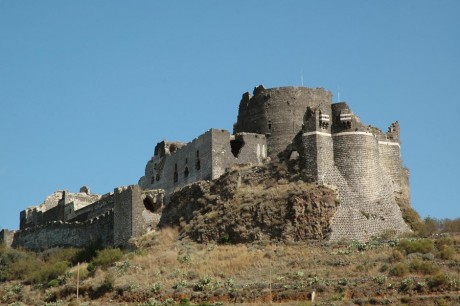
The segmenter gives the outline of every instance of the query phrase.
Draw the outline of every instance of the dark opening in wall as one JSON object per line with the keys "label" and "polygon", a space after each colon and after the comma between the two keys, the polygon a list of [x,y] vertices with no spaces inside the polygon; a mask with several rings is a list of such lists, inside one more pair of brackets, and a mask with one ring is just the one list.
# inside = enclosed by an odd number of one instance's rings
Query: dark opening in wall
{"label": "dark opening in wall", "polygon": [[233,139],[235,140],[231,140],[230,142],[232,154],[235,156],[233,157],[238,157],[245,143],[244,142],[242,139]]}
{"label": "dark opening in wall", "polygon": [[147,197],[143,200],[144,206],[147,210],[148,210],[153,213],[157,212],[161,207],[161,204],[157,203],[154,203],[154,202],[151,198]]}
{"label": "dark opening in wall", "polygon": [[271,130],[272,126],[272,125],[271,121],[268,121],[268,130]]}
{"label": "dark opening in wall", "polygon": [[169,149],[170,153],[174,153],[177,149],[177,146],[175,144],[171,144],[169,147]]}
{"label": "dark opening in wall", "polygon": [[177,168],[177,164],[175,164],[174,177],[173,179],[175,184],[176,183],[178,182],[178,175]]}
{"label": "dark opening in wall", "polygon": [[174,172],[174,183],[177,183],[178,181],[178,173],[176,172]]}
{"label": "dark opening in wall", "polygon": [[188,167],[185,167],[184,173],[184,177],[187,178],[189,175],[189,171]]}
{"label": "dark opening in wall", "polygon": [[160,176],[158,173],[156,176],[156,181],[159,181],[160,180]]}
{"label": "dark opening in wall", "polygon": [[200,159],[197,159],[195,165],[196,170],[200,170],[201,166]]}

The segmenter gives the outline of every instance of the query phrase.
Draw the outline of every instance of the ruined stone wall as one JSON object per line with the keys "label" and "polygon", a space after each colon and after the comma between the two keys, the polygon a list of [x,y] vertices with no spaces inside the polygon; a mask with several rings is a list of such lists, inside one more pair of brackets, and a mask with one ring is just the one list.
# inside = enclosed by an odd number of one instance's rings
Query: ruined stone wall
{"label": "ruined stone wall", "polygon": [[74,202],[67,204],[65,208],[65,221],[72,222],[78,221],[79,222],[83,222],[94,218],[105,213],[106,212],[113,209],[114,205],[114,197],[113,193],[108,193],[99,198],[99,200],[91,204],[89,204],[80,209],[76,209]]}
{"label": "ruined stone wall", "polygon": [[402,164],[400,154],[400,147],[399,143],[395,142],[385,141],[379,141],[379,159],[382,167],[385,172],[391,179],[394,191],[400,193],[401,189],[403,174]]}
{"label": "ruined stone wall", "polygon": [[142,235],[145,231],[146,226],[142,216],[142,214],[145,208],[142,201],[140,186],[134,185],[132,186],[115,188],[114,193],[114,205],[113,242],[114,246],[125,246],[130,238]]}
{"label": "ruined stone wall", "polygon": [[4,229],[0,231],[0,245],[4,244],[5,246],[10,247],[12,244],[13,243],[14,231],[10,231],[6,229]]}
{"label": "ruined stone wall", "polygon": [[229,132],[225,130],[212,130],[212,178],[214,179],[219,177],[225,173],[226,168],[230,167],[237,164],[254,165],[258,165],[262,164],[267,155],[266,139],[264,135],[257,134],[243,133],[231,136]]}
{"label": "ruined stone wall", "polygon": [[[264,135],[260,135],[245,133],[232,136],[227,130],[211,129],[189,143],[178,148],[173,152],[166,150],[162,150],[158,149],[153,159],[147,163],[145,174],[139,181],[139,185],[143,189],[164,189],[167,202],[170,195],[175,190],[191,183],[202,180],[209,180],[217,178],[225,172],[225,169],[235,164],[261,164],[266,157],[266,140]],[[162,157],[161,152],[166,152]]]}
{"label": "ruined stone wall", "polygon": [[14,236],[13,247],[23,247],[27,249],[40,250],[55,247],[64,247],[69,246],[78,247],[82,247],[92,242],[100,240],[103,246],[108,247],[113,245],[113,231],[114,215],[112,211],[108,211],[103,215],[82,223],[78,222],[69,223],[56,221],[41,225],[33,228],[29,228],[15,232]]}
{"label": "ruined stone wall", "polygon": [[307,107],[319,107],[330,108],[332,96],[330,92],[320,88],[290,87],[286,87],[267,89],[260,86],[254,89],[252,98],[249,93],[244,94],[240,103],[237,121],[234,127],[234,133],[247,132],[252,133],[263,134],[267,136],[268,154],[272,159],[276,161],[279,153],[283,152],[292,142],[297,133],[302,129],[303,119]]}
{"label": "ruined stone wall", "polygon": [[[98,195],[91,195],[84,193],[71,193],[65,190],[59,190],[48,196],[42,204],[30,207],[20,213],[20,229],[23,229],[27,227],[31,227],[53,221],[65,221],[69,219],[69,213],[84,207],[99,200],[102,196]],[[68,207],[69,203],[73,203],[72,208]]]}
{"label": "ruined stone wall", "polygon": [[[139,180],[139,186],[143,189],[161,189],[165,190],[166,197],[177,188],[196,181],[203,180],[208,180],[212,179],[212,129],[196,138],[186,145],[172,152],[168,150],[156,150],[154,157],[146,164],[145,175]],[[160,151],[168,151],[162,156]]]}
{"label": "ruined stone wall", "polygon": [[80,209],[97,201],[100,200],[101,196],[99,195],[94,194],[94,195],[83,193],[72,193],[66,192],[65,191],[63,201],[64,199],[64,204],[73,203],[76,210]]}

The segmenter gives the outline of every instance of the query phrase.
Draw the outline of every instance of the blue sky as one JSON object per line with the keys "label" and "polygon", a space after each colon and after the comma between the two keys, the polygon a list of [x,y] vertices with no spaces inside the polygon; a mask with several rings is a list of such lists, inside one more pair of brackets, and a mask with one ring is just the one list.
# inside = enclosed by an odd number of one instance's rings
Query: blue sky
{"label": "blue sky", "polygon": [[347,102],[364,123],[374,125],[384,130],[396,119],[401,123],[403,165],[410,167],[412,205],[423,217],[450,218],[460,217],[459,188],[460,138],[456,129],[460,108],[460,1],[135,1],[0,1],[0,228],[17,229],[19,222],[19,212],[29,206],[41,203],[46,196],[59,189],[78,191],[81,185],[88,185],[94,193],[108,193],[116,186],[135,184],[143,174],[146,161],[151,157],[155,144],[163,139],[189,141],[211,128],[233,129],[241,94],[260,84],[266,87],[300,86],[302,73],[304,86],[326,88]]}

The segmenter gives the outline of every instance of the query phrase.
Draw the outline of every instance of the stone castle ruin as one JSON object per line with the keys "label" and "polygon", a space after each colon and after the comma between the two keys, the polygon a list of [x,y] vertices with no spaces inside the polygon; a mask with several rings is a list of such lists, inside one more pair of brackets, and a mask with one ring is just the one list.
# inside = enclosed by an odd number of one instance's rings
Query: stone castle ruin
{"label": "stone castle ruin", "polygon": [[136,185],[115,188],[113,192],[103,195],[93,195],[87,187],[82,187],[80,192],[57,191],[45,199],[41,205],[28,208],[20,213],[20,229],[16,231],[1,230],[0,240],[15,247],[19,246],[32,249],[42,249],[58,246],[81,246],[98,240],[105,246],[126,246],[130,240],[156,228],[161,216],[161,211],[166,206],[175,204],[170,202],[171,195],[183,187],[200,181],[218,179],[229,169],[236,166],[259,166],[269,163],[296,161],[302,170],[311,180],[336,190],[340,204],[332,218],[330,240],[366,240],[390,230],[399,234],[410,230],[402,218],[399,203],[410,204],[408,170],[402,167],[400,148],[400,136],[399,125],[396,121],[390,125],[387,134],[370,125],[364,125],[345,102],[332,103],[332,93],[321,88],[285,87],[266,89],[261,85],[254,89],[252,96],[248,93],[243,94],[239,107],[238,116],[232,136],[227,130],[211,129],[188,143],[162,141],[156,145],[153,156],[147,163],[144,174]]}

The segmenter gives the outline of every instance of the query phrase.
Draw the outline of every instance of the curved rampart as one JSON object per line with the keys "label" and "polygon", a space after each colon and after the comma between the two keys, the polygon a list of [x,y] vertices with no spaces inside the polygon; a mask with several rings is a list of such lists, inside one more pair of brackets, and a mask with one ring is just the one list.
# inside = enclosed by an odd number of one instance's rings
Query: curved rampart
{"label": "curved rampart", "polygon": [[305,112],[308,107],[315,107],[322,106],[326,109],[330,107],[332,96],[330,92],[322,88],[288,87],[283,87],[268,89],[259,86],[254,91],[254,96],[250,97],[249,93],[244,94],[240,103],[237,121],[234,127],[234,133],[245,132],[263,134],[267,135],[268,154],[271,158],[275,158],[279,153],[284,151],[292,142],[297,133],[301,131]]}
{"label": "curved rampart", "polygon": [[378,197],[377,188],[379,184],[381,174],[379,162],[379,158],[378,143],[373,134],[365,132],[343,132],[341,133],[333,134],[333,142],[334,162],[340,172],[352,188],[361,194],[363,199],[368,200],[372,200]]}

